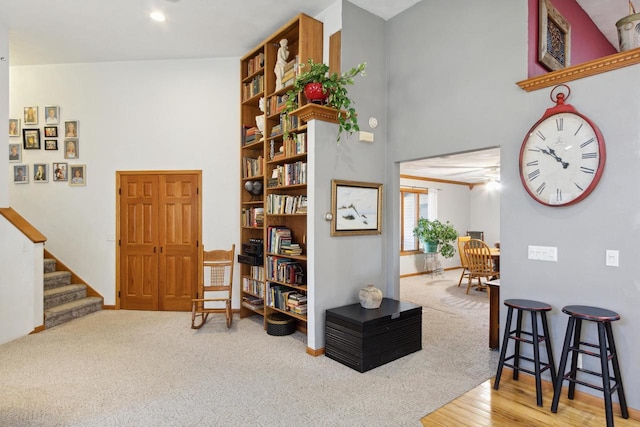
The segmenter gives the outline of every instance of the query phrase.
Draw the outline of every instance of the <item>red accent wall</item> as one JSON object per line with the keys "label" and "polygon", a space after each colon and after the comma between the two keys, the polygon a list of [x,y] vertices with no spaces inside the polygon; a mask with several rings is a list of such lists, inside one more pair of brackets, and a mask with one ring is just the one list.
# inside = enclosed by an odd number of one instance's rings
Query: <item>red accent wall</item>
{"label": "red accent wall", "polygon": [[[583,9],[573,0],[552,0],[552,4],[571,25],[571,52],[570,65],[575,65],[616,53],[617,49],[607,40]],[[550,71],[538,63],[538,30],[539,0],[528,0],[528,77],[530,78],[544,74]]]}

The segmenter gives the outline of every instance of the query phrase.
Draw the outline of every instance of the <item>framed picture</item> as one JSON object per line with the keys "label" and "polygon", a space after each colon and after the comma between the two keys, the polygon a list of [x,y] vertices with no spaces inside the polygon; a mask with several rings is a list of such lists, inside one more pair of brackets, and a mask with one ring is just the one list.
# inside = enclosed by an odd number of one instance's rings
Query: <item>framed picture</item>
{"label": "framed picture", "polygon": [[40,129],[23,129],[23,149],[41,149],[40,140]]}
{"label": "framed picture", "polygon": [[52,124],[59,124],[59,106],[54,106],[50,105],[44,107],[45,111],[45,124],[49,125]]}
{"label": "framed picture", "polygon": [[77,138],[78,136],[78,123],[77,119],[72,121],[65,121],[65,137],[73,138]]}
{"label": "framed picture", "polygon": [[38,107],[36,106],[27,106],[29,107],[24,107],[24,124],[27,125],[34,125],[38,124]]}
{"label": "framed picture", "polygon": [[79,141],[76,139],[64,139],[64,159],[75,159],[79,158]]}
{"label": "framed picture", "polygon": [[21,160],[21,146],[18,142],[14,144],[9,144],[9,162],[20,162]]}
{"label": "framed picture", "polygon": [[20,119],[9,119],[9,131],[8,133],[10,137],[16,137],[20,136]]}
{"label": "framed picture", "polygon": [[45,139],[45,150],[58,150],[57,140],[49,140]]}
{"label": "framed picture", "polygon": [[44,129],[44,136],[47,137],[58,137],[58,127],[56,126],[45,126]]}
{"label": "framed picture", "polygon": [[35,163],[34,166],[34,182],[37,183],[41,183],[48,182],[48,164],[44,163]]}
{"label": "framed picture", "polygon": [[332,203],[331,236],[336,236],[381,234],[382,228],[382,184],[339,180],[332,180]]}
{"label": "framed picture", "polygon": [[19,184],[25,184],[29,182],[28,177],[28,165],[27,165],[21,164],[23,165],[15,165],[14,168],[14,183]]}
{"label": "framed picture", "polygon": [[86,165],[69,165],[70,173],[70,177],[69,186],[82,186],[86,185]]}
{"label": "framed picture", "polygon": [[68,165],[67,163],[63,163],[57,162],[59,163],[53,163],[52,165],[53,177],[53,181],[56,182],[60,181],[60,182],[69,180],[68,179]]}
{"label": "framed picture", "polygon": [[550,0],[539,0],[539,38],[538,61],[547,68],[552,71],[562,69],[570,66],[571,44],[571,27],[569,23],[558,11],[553,5]]}

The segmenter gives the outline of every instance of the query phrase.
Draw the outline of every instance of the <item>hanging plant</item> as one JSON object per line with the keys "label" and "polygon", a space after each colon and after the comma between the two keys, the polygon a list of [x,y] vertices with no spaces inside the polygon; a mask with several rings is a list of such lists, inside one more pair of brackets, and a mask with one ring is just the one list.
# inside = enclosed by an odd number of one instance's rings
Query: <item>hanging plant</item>
{"label": "hanging plant", "polygon": [[316,63],[310,58],[306,64],[300,64],[301,71],[296,78],[292,89],[287,92],[287,99],[283,113],[287,119],[288,114],[298,108],[298,97],[301,92],[309,92],[309,101],[325,105],[338,110],[338,128],[337,142],[339,142],[343,132],[352,133],[359,130],[357,115],[351,98],[349,98],[346,86],[354,84],[354,77],[358,75],[365,75],[366,63],[362,63],[341,74],[329,73],[329,65],[322,63]]}

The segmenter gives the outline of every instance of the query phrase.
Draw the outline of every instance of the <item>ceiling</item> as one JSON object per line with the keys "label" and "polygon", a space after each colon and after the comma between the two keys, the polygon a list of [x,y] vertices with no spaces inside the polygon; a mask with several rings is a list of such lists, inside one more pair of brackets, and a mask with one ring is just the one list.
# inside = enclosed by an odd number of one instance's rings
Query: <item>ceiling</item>
{"label": "ceiling", "polygon": [[[198,58],[238,57],[259,44],[266,34],[272,34],[289,18],[300,12],[315,16],[334,4],[337,0],[240,0],[232,1],[210,0],[110,0],[106,1],[86,0],[0,0],[0,23],[9,28],[10,40],[9,52],[0,52],[0,58],[8,58],[11,66],[50,64]],[[459,154],[403,164],[400,173],[472,183],[486,182],[499,164],[499,148],[486,151]],[[576,0],[614,46],[618,46],[615,22],[629,13],[628,0]],[[354,4],[386,20],[411,7],[421,0],[349,0]],[[167,18],[165,23],[154,23],[148,15],[155,10],[163,11]]]}
{"label": "ceiling", "polygon": [[[0,22],[8,27],[10,32],[10,52],[0,52],[0,57],[9,57],[11,65],[25,65],[140,60],[226,57],[237,57],[256,46],[264,37],[278,29],[287,19],[301,12],[314,16],[334,4],[337,0],[238,0],[234,1],[208,0],[147,0],[143,1],[121,0],[98,1],[94,0],[0,0]],[[628,14],[627,0],[577,0],[615,47],[618,45],[615,21]],[[415,4],[420,0],[349,0],[354,4],[387,20]],[[162,24],[151,21],[148,14],[154,10],[162,10],[168,19]]]}

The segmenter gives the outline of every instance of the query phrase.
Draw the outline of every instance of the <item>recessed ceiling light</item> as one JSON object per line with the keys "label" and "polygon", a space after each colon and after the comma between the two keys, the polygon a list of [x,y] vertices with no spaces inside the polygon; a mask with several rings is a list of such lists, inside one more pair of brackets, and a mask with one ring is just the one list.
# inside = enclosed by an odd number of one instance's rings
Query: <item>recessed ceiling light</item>
{"label": "recessed ceiling light", "polygon": [[158,22],[164,22],[166,19],[165,15],[161,12],[159,11],[155,11],[150,14],[151,19]]}

